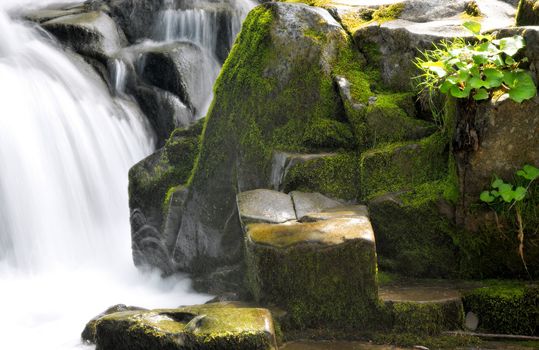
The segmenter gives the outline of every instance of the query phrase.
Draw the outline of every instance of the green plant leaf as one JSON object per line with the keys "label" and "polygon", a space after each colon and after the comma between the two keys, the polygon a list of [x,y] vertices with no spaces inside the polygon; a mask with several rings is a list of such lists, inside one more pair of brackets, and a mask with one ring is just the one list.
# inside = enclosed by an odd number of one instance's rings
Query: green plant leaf
{"label": "green plant leaf", "polygon": [[445,80],[440,86],[440,92],[444,93],[442,94],[446,94],[448,93],[450,89],[454,84],[449,81],[450,80]]}
{"label": "green plant leaf", "polygon": [[498,178],[496,178],[494,182],[493,182],[491,186],[494,188],[500,188],[504,183],[504,181],[502,179]]}
{"label": "green plant leaf", "polygon": [[539,178],[539,169],[531,165],[524,165],[523,169],[518,171],[517,174],[518,175],[528,180],[532,181],[538,178]]}
{"label": "green plant leaf", "polygon": [[508,203],[512,202],[514,198],[513,186],[511,184],[503,183],[499,188],[499,193],[503,200]]}
{"label": "green plant leaf", "polygon": [[498,69],[494,68],[486,68],[483,72],[486,78],[485,81],[485,87],[492,88],[499,87],[502,83],[504,75],[503,72]]}
{"label": "green plant leaf", "polygon": [[474,34],[480,34],[481,29],[481,25],[479,22],[473,21],[468,21],[464,23],[463,22],[463,26]]}
{"label": "green plant leaf", "polygon": [[527,191],[525,187],[520,186],[516,188],[513,194],[514,200],[516,201],[520,201],[524,199],[526,195]]}
{"label": "green plant leaf", "polygon": [[523,37],[521,36],[516,35],[516,36],[505,38],[499,40],[499,47],[501,51],[510,56],[514,56],[521,48],[525,47],[525,42]]}
{"label": "green plant leaf", "polygon": [[483,191],[480,196],[480,200],[484,202],[489,203],[493,202],[495,199],[495,197],[491,195],[489,191]]}
{"label": "green plant leaf", "polygon": [[460,98],[465,98],[469,96],[470,94],[471,88],[468,86],[466,86],[462,91],[458,86],[454,85],[450,88],[450,92],[453,97]]}
{"label": "green plant leaf", "polygon": [[513,100],[519,103],[532,98],[536,95],[537,90],[535,84],[533,80],[529,74],[523,71],[511,73],[509,82],[506,82],[506,78],[504,75],[504,80],[510,88],[509,92],[509,97]]}
{"label": "green plant leaf", "polygon": [[489,98],[489,94],[487,90],[483,88],[481,88],[477,90],[473,97],[476,101],[488,99]]}
{"label": "green plant leaf", "polygon": [[488,84],[480,78],[475,76],[471,78],[470,77],[469,83],[471,88],[476,89],[482,88],[483,87],[488,86]]}

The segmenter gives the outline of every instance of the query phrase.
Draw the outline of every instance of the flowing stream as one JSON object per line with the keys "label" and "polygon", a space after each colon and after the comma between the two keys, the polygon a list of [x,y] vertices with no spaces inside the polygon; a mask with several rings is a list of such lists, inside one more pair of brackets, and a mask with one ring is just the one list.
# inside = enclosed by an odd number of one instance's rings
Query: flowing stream
{"label": "flowing stream", "polygon": [[[0,159],[0,311],[0,349],[53,350],[84,348],[79,335],[88,320],[111,305],[121,303],[149,308],[170,307],[205,302],[210,296],[193,293],[188,277],[178,276],[164,280],[155,272],[141,273],[134,268],[131,257],[127,181],[128,168],[152,152],[154,147],[153,133],[136,104],[119,96],[113,97],[93,70],[79,57],[63,52],[41,29],[14,19],[14,7],[44,5],[47,0],[0,0]],[[188,29],[167,29],[162,40],[187,39],[196,41],[200,34],[189,37]],[[123,89],[123,66],[119,64],[115,73],[115,86],[120,93]],[[214,45],[210,34],[203,32],[200,45]],[[193,21],[203,20],[204,16],[193,10]],[[166,12],[172,18],[184,16],[181,12]],[[194,23],[199,32],[204,29]]]}

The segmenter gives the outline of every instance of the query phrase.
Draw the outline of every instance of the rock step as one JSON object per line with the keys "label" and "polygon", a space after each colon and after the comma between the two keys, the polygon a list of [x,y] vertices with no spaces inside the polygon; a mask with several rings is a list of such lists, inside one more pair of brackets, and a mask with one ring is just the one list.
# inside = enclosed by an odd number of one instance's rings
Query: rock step
{"label": "rock step", "polygon": [[401,333],[408,333],[428,335],[437,335],[444,331],[458,330],[464,328],[464,310],[460,292],[455,288],[446,285],[428,284],[400,284],[402,285],[384,286],[380,286],[379,293],[380,298],[384,303],[386,310],[391,316],[392,322],[390,327],[392,332]]}
{"label": "rock step", "polygon": [[295,329],[329,327],[334,328],[368,327],[378,303],[376,277],[376,252],[374,235],[365,206],[345,206],[340,202],[316,193],[293,192],[288,194],[267,190],[254,190],[239,194],[237,203],[245,233],[247,277],[247,288],[257,303],[280,306],[288,312],[281,322],[284,329]]}

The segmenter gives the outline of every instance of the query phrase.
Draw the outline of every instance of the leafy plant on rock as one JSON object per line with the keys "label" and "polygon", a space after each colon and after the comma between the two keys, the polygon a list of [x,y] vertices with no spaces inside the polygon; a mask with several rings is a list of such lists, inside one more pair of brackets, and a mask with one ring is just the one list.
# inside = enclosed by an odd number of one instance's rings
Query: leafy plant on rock
{"label": "leafy plant on rock", "polygon": [[507,210],[507,212],[515,211],[516,220],[518,228],[519,252],[520,257],[526,270],[528,270],[524,254],[524,234],[525,224],[522,217],[522,208],[527,197],[529,189],[533,182],[539,178],[539,169],[531,165],[526,165],[515,174],[520,177],[523,181],[527,183],[525,186],[516,186],[510,183],[507,183],[497,177],[491,185],[491,189],[481,193],[480,200],[492,206],[496,205]]}
{"label": "leafy plant on rock", "polygon": [[437,91],[458,98],[472,98],[477,101],[489,99],[494,91],[500,91],[508,94],[509,98],[519,103],[525,100],[533,98],[536,94],[536,86],[528,72],[520,68],[520,64],[528,60],[525,58],[518,60],[517,53],[526,46],[524,38],[520,35],[499,39],[490,34],[481,34],[481,24],[470,20],[462,25],[474,34],[475,40],[468,42],[462,38],[442,41],[431,50],[424,51],[414,62],[421,73],[419,77],[419,88],[431,95]]}

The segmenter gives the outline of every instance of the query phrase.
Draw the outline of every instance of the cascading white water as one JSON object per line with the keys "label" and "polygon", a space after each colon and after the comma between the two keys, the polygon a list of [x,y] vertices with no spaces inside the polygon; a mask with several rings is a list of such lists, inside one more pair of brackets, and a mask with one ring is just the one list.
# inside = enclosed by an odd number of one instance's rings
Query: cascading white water
{"label": "cascading white water", "polygon": [[[240,32],[242,22],[254,4],[251,0],[220,0],[211,2],[187,0],[165,0],[165,8],[160,12],[154,30],[154,39],[158,41],[188,41],[197,45],[201,48],[204,54],[199,63],[203,68],[198,71],[202,73],[197,78],[196,95],[204,96],[206,97],[196,112],[195,118],[200,118],[205,116],[213,97],[212,88],[221,68],[218,59],[218,51],[223,47],[231,47],[236,36]],[[229,34],[224,36],[225,42],[220,42],[219,32]]]}
{"label": "cascading white water", "polygon": [[[129,167],[153,150],[152,134],[137,107],[131,102],[110,96],[106,87],[89,66],[79,58],[66,54],[54,46],[37,30],[10,18],[6,11],[12,7],[2,0],[0,7],[0,154],[0,311],[0,349],[42,350],[72,349],[81,347],[79,335],[86,321],[109,306],[118,303],[133,304],[144,307],[166,307],[203,302],[209,297],[190,292],[188,280],[177,278],[162,281],[156,273],[142,274],[133,267],[130,252],[129,223],[127,201],[127,174]],[[122,79],[119,70],[117,83]]]}

